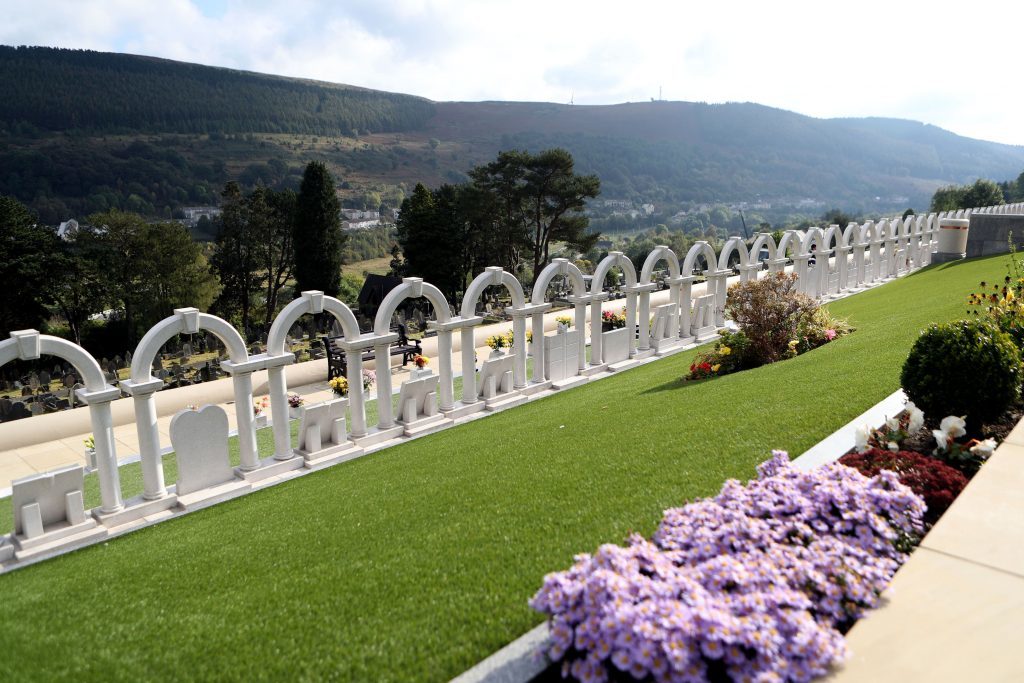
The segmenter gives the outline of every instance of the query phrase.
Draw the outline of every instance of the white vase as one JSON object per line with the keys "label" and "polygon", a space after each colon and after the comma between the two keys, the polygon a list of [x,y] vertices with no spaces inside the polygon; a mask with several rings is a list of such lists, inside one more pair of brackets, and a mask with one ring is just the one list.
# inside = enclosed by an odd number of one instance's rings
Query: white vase
{"label": "white vase", "polygon": [[86,462],[85,469],[86,472],[90,472],[95,471],[97,467],[96,460],[96,453],[95,449],[89,448],[85,448],[85,458]]}
{"label": "white vase", "polygon": [[290,419],[300,419],[302,411],[302,406],[294,407],[289,405],[289,415]]}
{"label": "white vase", "polygon": [[254,416],[254,423],[256,429],[261,429],[266,427],[268,423],[268,418],[266,414],[261,413]]}
{"label": "white vase", "polygon": [[506,350],[503,348],[497,348],[491,350],[489,357],[491,359],[493,359],[502,357],[506,354]]}

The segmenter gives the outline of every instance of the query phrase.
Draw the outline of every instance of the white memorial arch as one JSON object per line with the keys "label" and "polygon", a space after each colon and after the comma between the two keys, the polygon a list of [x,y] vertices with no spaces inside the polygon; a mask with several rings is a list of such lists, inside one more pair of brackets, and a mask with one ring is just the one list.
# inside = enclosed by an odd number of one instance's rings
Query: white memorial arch
{"label": "white memorial arch", "polygon": [[[591,346],[591,364],[622,362],[635,355],[636,347],[636,337],[632,331],[636,326],[637,288],[637,276],[633,262],[620,251],[612,251],[598,263],[592,278],[591,289],[591,319],[590,324]],[[612,267],[621,267],[625,279],[626,303],[625,308],[626,316],[624,332],[617,331],[603,332],[602,304],[609,296],[603,291],[605,280]],[[619,347],[620,338],[626,338],[625,358]],[[611,340],[612,345],[617,348],[606,348],[605,340]]]}
{"label": "white memorial arch", "polygon": [[256,443],[253,404],[252,373],[265,367],[265,356],[249,357],[243,338],[234,327],[219,317],[201,312],[194,308],[182,308],[150,329],[139,343],[133,356],[129,380],[120,382],[121,387],[133,397],[144,489],[143,498],[147,500],[158,500],[167,497],[162,459],[155,398],[155,393],[164,387],[163,379],[153,378],[151,366],[165,343],[179,334],[194,334],[201,330],[209,331],[224,343],[230,359],[221,363],[221,368],[232,376],[241,463],[239,469],[243,472],[256,470],[260,466]]}
{"label": "white memorial arch", "polygon": [[9,339],[0,342],[0,366],[15,360],[29,361],[39,359],[43,354],[63,358],[74,367],[82,378],[85,387],[76,391],[79,399],[88,406],[95,445],[97,470],[101,496],[100,514],[112,514],[124,509],[118,471],[110,402],[120,397],[120,389],[107,383],[98,362],[82,347],[61,338],[42,334],[32,329],[11,332]]}
{"label": "white memorial arch", "polygon": [[543,383],[551,379],[545,369],[545,345],[543,312],[552,306],[546,299],[547,288],[556,277],[563,276],[568,279],[572,287],[572,294],[566,297],[567,301],[574,305],[574,332],[569,338],[575,341],[576,362],[577,366],[575,373],[566,368],[566,374],[575,375],[584,370],[586,366],[585,329],[586,309],[593,299],[593,295],[588,293],[582,273],[576,265],[563,258],[556,258],[537,275],[532,293],[531,302],[535,308],[532,313],[532,321],[534,360],[533,383]]}
{"label": "white memorial arch", "polygon": [[350,387],[348,404],[351,420],[351,435],[357,438],[366,435],[365,397],[362,391],[362,352],[375,342],[372,336],[361,337],[356,317],[346,304],[317,290],[303,291],[300,297],[292,301],[277,315],[268,334],[266,363],[270,396],[275,447],[274,459],[285,461],[295,456],[291,443],[285,366],[294,363],[295,357],[286,347],[287,334],[294,324],[305,314],[316,315],[326,312],[332,315],[340,324],[343,334],[342,348],[346,355],[346,377]]}

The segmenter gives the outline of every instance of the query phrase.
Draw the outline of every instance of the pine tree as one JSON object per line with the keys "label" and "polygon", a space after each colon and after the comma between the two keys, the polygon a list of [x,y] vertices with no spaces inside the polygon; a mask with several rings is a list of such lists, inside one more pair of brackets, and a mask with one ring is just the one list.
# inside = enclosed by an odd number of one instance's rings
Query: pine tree
{"label": "pine tree", "polygon": [[296,288],[299,292],[312,289],[322,290],[328,296],[335,296],[339,293],[342,262],[342,248],[347,237],[342,233],[340,223],[340,203],[336,194],[334,180],[323,162],[315,161],[309,163],[305,170],[296,204],[296,221],[294,227],[295,271]]}

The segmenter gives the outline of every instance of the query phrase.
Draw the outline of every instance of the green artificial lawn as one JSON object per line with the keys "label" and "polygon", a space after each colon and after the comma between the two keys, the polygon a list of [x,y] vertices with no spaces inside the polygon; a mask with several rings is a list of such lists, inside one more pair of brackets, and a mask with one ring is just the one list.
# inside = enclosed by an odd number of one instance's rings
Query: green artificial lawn
{"label": "green artificial lawn", "polygon": [[774,447],[798,454],[897,389],[901,364],[918,333],[928,323],[962,316],[965,298],[978,282],[1004,276],[1006,256],[934,267],[831,305],[832,313],[849,319],[858,331],[810,353],[774,365],[700,383],[679,382],[694,355],[692,351],[304,477],[0,577],[0,680],[347,680],[351,681],[448,680],[542,621],[526,604],[547,572],[568,568],[574,555],[607,542],[621,542],[630,531],[651,535],[665,508],[716,492],[727,477],[748,478]]}

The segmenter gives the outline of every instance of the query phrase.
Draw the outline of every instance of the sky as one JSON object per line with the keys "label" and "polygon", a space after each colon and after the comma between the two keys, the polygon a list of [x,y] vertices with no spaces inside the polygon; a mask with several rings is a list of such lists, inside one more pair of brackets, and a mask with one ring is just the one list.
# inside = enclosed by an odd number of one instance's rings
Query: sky
{"label": "sky", "polygon": [[1024,86],[1018,79],[1023,6],[1013,1],[957,3],[860,0],[854,3],[725,0],[652,2],[645,0],[338,0],[0,0],[0,44],[57,46],[150,55],[203,64],[344,83],[423,96],[435,100],[517,100],[606,104],[662,99],[711,102],[755,102],[821,118],[875,116],[914,119],[970,137],[1024,146]]}

